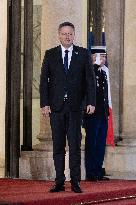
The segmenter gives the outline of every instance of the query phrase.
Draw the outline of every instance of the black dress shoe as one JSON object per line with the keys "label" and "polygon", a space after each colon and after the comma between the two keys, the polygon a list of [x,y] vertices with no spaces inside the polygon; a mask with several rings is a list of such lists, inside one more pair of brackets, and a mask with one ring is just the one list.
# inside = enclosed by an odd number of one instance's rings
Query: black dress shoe
{"label": "black dress shoe", "polygon": [[82,191],[80,187],[79,183],[72,183],[71,186],[71,190],[76,193],[82,193]]}
{"label": "black dress shoe", "polygon": [[55,184],[50,190],[51,193],[56,192],[65,191],[65,187],[64,184]]}
{"label": "black dress shoe", "polygon": [[102,176],[100,177],[98,177],[98,181],[109,181],[110,179],[108,177]]}

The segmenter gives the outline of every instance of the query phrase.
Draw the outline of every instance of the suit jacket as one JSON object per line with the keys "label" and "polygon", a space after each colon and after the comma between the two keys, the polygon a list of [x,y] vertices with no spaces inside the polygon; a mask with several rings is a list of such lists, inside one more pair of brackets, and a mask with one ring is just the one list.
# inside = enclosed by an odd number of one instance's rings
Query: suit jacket
{"label": "suit jacket", "polygon": [[45,54],[41,70],[40,83],[40,106],[42,107],[46,106],[50,106],[52,111],[58,111],[62,108],[65,92],[67,91],[68,100],[67,100],[72,111],[76,111],[80,109],[83,99],[86,94],[87,104],[94,105],[95,105],[95,78],[90,56],[89,55],[87,49],[73,45],[72,57],[71,60],[69,68],[67,74],[65,73],[62,56],[61,45],[46,51]]}

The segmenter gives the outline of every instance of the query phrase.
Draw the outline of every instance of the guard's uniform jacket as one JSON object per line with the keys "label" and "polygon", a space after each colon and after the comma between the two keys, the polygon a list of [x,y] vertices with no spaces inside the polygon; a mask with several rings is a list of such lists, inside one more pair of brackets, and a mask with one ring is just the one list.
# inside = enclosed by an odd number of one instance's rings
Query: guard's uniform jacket
{"label": "guard's uniform jacket", "polygon": [[108,96],[108,84],[106,72],[101,69],[101,71],[99,65],[94,64],[94,69],[96,80],[96,104],[95,111],[93,115],[99,118],[103,117],[105,114],[105,116],[107,119],[109,115],[109,111]]}

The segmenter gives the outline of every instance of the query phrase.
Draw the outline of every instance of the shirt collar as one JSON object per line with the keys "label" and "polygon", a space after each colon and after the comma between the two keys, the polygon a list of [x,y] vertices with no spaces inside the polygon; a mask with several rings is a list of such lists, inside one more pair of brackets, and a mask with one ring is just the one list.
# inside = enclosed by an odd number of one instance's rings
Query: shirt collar
{"label": "shirt collar", "polygon": [[69,50],[67,51],[72,52],[73,50],[73,44],[67,49],[63,47],[65,46],[61,45],[62,52],[65,52],[65,50]]}

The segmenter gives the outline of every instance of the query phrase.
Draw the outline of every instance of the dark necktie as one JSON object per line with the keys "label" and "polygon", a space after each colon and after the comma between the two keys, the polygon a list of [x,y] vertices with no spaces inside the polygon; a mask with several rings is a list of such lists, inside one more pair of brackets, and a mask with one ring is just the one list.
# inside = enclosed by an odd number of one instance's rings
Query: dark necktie
{"label": "dark necktie", "polygon": [[68,67],[68,52],[70,51],[66,50],[65,50],[64,63],[64,68],[67,75]]}

